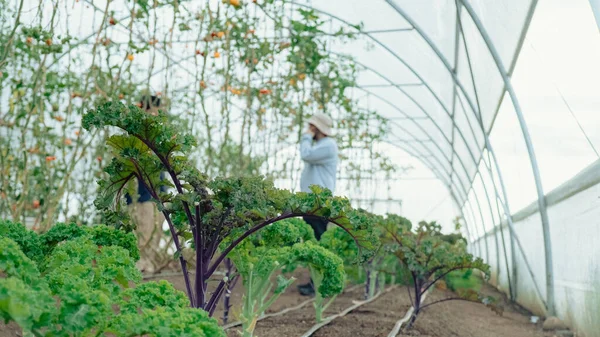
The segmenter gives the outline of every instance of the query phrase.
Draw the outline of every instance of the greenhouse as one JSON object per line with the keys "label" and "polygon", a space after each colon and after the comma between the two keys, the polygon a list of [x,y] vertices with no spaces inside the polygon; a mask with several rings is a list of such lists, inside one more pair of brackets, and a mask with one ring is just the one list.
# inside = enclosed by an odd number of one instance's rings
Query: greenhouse
{"label": "greenhouse", "polygon": [[0,0],[0,318],[0,336],[437,336],[600,336],[600,249],[593,239],[600,231],[600,0]]}

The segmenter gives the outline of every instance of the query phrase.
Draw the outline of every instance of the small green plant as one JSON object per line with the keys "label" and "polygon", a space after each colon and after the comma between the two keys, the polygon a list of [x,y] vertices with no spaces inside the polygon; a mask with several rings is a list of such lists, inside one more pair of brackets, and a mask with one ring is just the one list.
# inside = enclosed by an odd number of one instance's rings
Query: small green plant
{"label": "small green plant", "polygon": [[343,262],[341,258],[325,248],[312,242],[306,242],[308,243],[295,245],[292,250],[292,258],[299,264],[308,268],[315,290],[315,299],[313,303],[315,310],[315,319],[318,324],[323,321],[323,313],[335,299],[337,295],[343,291],[345,283],[345,274]]}
{"label": "small green plant", "polygon": [[[292,277],[288,278],[278,274],[274,281],[274,275],[289,266],[294,266],[296,262],[293,257],[293,251],[295,243],[300,245],[314,239],[312,231],[304,221],[297,219],[289,219],[276,223],[253,235],[236,247],[231,253],[230,257],[243,281],[245,292],[243,296],[240,318],[242,325],[242,333],[244,337],[252,336],[258,319],[296,279]],[[227,302],[224,317],[228,316]]]}
{"label": "small green plant", "polygon": [[[355,279],[360,283],[365,282],[365,299],[372,298],[376,292],[383,289],[388,279],[390,283],[395,284],[397,279],[397,275],[402,274],[404,270],[399,264],[397,259],[389,252],[390,245],[394,245],[395,243],[386,239],[387,232],[384,227],[384,223],[391,221],[404,224],[411,224],[408,220],[402,217],[394,215],[388,215],[387,219],[381,216],[369,213],[361,209],[360,214],[363,222],[368,223],[372,230],[374,236],[378,238],[379,244],[373,254],[365,261],[361,261],[358,248],[353,240],[344,235],[336,228],[327,231],[321,239],[320,244],[337,255],[342,258],[347,273],[351,275],[355,275]],[[366,273],[364,278],[359,278],[363,269]]]}
{"label": "small green plant", "polygon": [[440,280],[455,271],[479,269],[489,276],[489,266],[479,258],[475,258],[465,250],[464,241],[458,239],[453,245],[442,239],[441,226],[435,223],[421,222],[413,233],[410,223],[397,221],[396,217],[388,217],[385,226],[389,241],[395,244],[389,249],[409,271],[412,278],[409,293],[414,310],[411,318],[405,329],[411,329],[417,318],[425,308],[438,303],[453,300],[483,301],[476,292],[464,292],[461,296],[448,298],[424,304],[422,300],[425,293]]}
{"label": "small green plant", "polygon": [[[64,235],[65,239],[58,241],[59,232],[70,235],[78,231],[67,225],[56,226],[52,235],[38,235],[21,225],[8,222],[0,222],[0,231],[10,227],[15,232],[5,233],[0,239],[0,299],[0,316],[5,322],[14,321],[22,328],[25,336],[137,336],[141,335],[156,336],[226,336],[214,319],[209,318],[207,313],[201,310],[190,308],[184,294],[176,290],[168,282],[138,284],[142,278],[129,251],[121,246],[129,235],[105,226],[83,229],[74,236]],[[19,237],[27,236],[38,244],[37,249],[27,242],[15,241],[11,237]],[[37,251],[49,251],[48,255],[39,258]],[[111,237],[116,239],[116,245],[109,242]],[[33,260],[26,255],[25,251],[38,260]]]}

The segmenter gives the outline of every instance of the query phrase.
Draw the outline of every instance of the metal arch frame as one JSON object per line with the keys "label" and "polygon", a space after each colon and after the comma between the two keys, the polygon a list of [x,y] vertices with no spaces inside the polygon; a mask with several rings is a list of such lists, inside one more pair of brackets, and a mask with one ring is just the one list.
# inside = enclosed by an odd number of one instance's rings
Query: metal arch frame
{"label": "metal arch frame", "polygon": [[[432,95],[449,117],[452,123],[467,146],[467,149],[475,165],[478,163],[471,149],[468,145],[467,141],[462,133],[461,129],[456,127],[453,117],[449,110],[441,100],[441,99],[431,87],[427,81],[425,81],[417,71],[401,57],[386,45],[370,34],[365,33],[364,35],[378,45],[387,51],[407,68],[416,77],[417,77]],[[346,25],[352,27],[351,23],[333,14],[310,6],[305,4],[301,4],[292,0],[288,3],[301,7],[310,8],[319,13],[339,21]],[[401,87],[396,87],[400,90],[428,116],[445,137],[445,134],[433,119],[417,101],[410,95],[404,91]],[[406,20],[413,26],[413,30],[419,30],[410,20]],[[467,177],[470,178],[467,170]]]}
{"label": "metal arch frame", "polygon": [[[461,129],[457,128],[453,117],[445,105],[441,101],[438,95],[432,90],[427,81],[424,81],[422,77],[405,61],[397,54],[387,46],[380,41],[369,34],[362,34],[386,50],[412,72],[423,84],[439,103],[442,108],[450,118],[453,126],[458,131],[466,145],[468,151],[476,167],[478,162],[474,157],[472,151],[462,133]],[[298,3],[294,1],[290,1],[291,4],[306,8],[311,8],[319,13],[330,17],[350,26],[350,23],[339,17],[332,14],[312,7],[308,5]],[[418,31],[421,36],[432,46],[428,38],[426,38],[412,20],[403,15],[408,22],[412,24],[414,29]],[[458,80],[455,73],[449,70],[455,82],[463,92],[468,99],[468,97],[464,88]],[[427,116],[428,114],[415,100],[414,102]],[[447,62],[440,53],[440,58],[444,60],[443,64],[447,66]],[[467,178],[471,179],[471,178],[466,169],[465,168]],[[407,96],[412,100],[412,96],[408,95]],[[435,123],[435,122],[430,116],[430,120]],[[464,169],[464,164],[461,163]],[[399,89],[403,91],[400,87]],[[473,136],[477,139],[475,135]]]}
{"label": "metal arch frame", "polygon": [[[430,46],[444,64],[449,72],[455,80],[455,84],[459,86],[471,108],[473,112],[477,111],[457,76],[453,71],[447,60],[433,42],[413,20],[399,7],[394,3],[389,0],[386,0],[403,18],[413,25],[415,29]],[[486,141],[486,147],[493,157],[504,198],[507,201],[506,191],[498,162],[488,137],[487,132],[484,132],[484,137]],[[506,202],[501,204],[503,204],[511,232],[511,236],[515,238],[518,244],[525,261],[526,257],[520,244],[512,223],[511,213]],[[552,294],[546,296],[548,302],[553,301],[553,293],[550,289],[553,287],[547,287],[547,292]],[[549,312],[553,312],[553,304],[545,304]],[[482,129],[484,129],[481,117],[476,115],[481,125]],[[535,281],[535,279],[531,270],[529,271]],[[506,73],[503,73],[504,78],[507,79]],[[544,298],[540,297],[543,302],[544,302]],[[508,85],[510,85],[510,81],[508,81]],[[464,4],[463,0],[460,1]]]}
{"label": "metal arch frame", "polygon": [[[428,158],[436,156],[426,156],[421,153],[418,149],[411,147],[411,151],[401,145],[396,143],[386,142],[393,146],[401,149],[405,151],[420,161],[434,173],[443,184],[448,187],[450,193],[458,208],[463,216],[463,219],[465,219],[465,225],[466,223],[466,219],[459,205],[465,202],[466,199],[459,198],[454,191],[450,186],[454,186],[446,177],[441,175],[435,167],[428,159]],[[468,226],[465,226],[465,230],[467,231],[467,237],[472,237],[469,230]],[[456,191],[460,192],[459,190]]]}
{"label": "metal arch frame", "polygon": [[505,89],[509,94],[519,121],[530,159],[538,196],[538,205],[541,218],[545,252],[546,282],[546,290],[547,308],[550,315],[555,315],[554,294],[554,279],[551,237],[546,201],[539,168],[532,140],[520,104],[509,76],[498,52],[489,35],[471,5],[467,0],[459,0],[467,11],[477,27],[489,50],[504,81]]}
{"label": "metal arch frame", "polygon": [[[358,87],[358,89],[363,91],[381,100],[399,112],[407,116],[408,118],[408,115],[390,102],[376,94],[366,89]],[[450,179],[451,184],[448,185],[449,189],[452,186],[460,187],[465,195],[465,198],[468,198],[468,192],[466,188],[459,177],[457,177],[457,185],[452,184],[452,179]],[[413,121],[434,144],[443,156],[443,152],[437,143],[432,139],[431,139],[430,135],[425,132],[419,124]],[[469,174],[460,156],[456,155],[457,158],[468,178]],[[429,147],[424,146],[428,151],[438,162],[442,166],[443,166],[438,157],[434,155]],[[400,125],[396,123],[392,123],[400,128],[405,130],[415,139],[417,139],[413,134],[409,132]],[[455,154],[455,150],[453,147],[452,150]],[[451,166],[451,171],[453,168]]]}
{"label": "metal arch frame", "polygon": [[[513,239],[515,241],[525,263],[527,271],[534,282],[534,286],[539,297],[546,307],[546,303],[538,284],[537,280],[529,262],[524,252],[523,246],[515,230],[507,200],[508,200],[504,183],[500,172],[500,168],[487,134],[485,138],[486,142],[486,147],[488,151],[488,155],[491,154],[497,174],[499,182],[504,198],[501,197],[498,191],[499,190],[494,179],[494,175],[491,166],[492,159],[488,157],[489,163],[484,159],[483,162],[488,170],[494,189],[496,197],[496,202],[502,204],[507,221],[511,238],[511,247]],[[504,242],[504,234],[501,232],[503,242],[503,246],[506,252],[506,246]],[[511,248],[511,253],[514,262],[515,250]],[[466,112],[460,96],[458,96],[461,105]],[[479,120],[481,129],[483,130],[483,125],[482,120]],[[516,295],[516,284],[514,283],[513,289]],[[512,276],[516,276],[515,272]],[[466,96],[465,99],[469,99]]]}

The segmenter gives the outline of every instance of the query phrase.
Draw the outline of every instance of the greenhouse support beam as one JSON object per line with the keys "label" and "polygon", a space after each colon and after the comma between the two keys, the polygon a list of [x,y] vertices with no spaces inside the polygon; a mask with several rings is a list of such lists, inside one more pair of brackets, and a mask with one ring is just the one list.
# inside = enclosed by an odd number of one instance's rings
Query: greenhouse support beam
{"label": "greenhouse support beam", "polygon": [[459,0],[472,18],[487,46],[496,64],[505,84],[505,88],[509,94],[516,112],[529,155],[537,191],[539,208],[542,224],[545,253],[546,277],[546,292],[547,308],[550,315],[555,315],[554,296],[554,285],[553,264],[551,240],[551,235],[545,197],[540,174],[539,167],[529,131],[517,97],[509,77],[499,54],[485,28],[476,13],[467,0]]}
{"label": "greenhouse support beam", "polygon": [[[387,100],[373,93],[366,89],[360,88],[362,90],[378,98],[392,107],[401,113],[408,116],[405,112]],[[415,124],[428,138],[432,140],[432,142],[446,160],[449,160],[444,155],[444,153],[439,144],[433,140],[429,134],[424,130],[420,124],[416,123]],[[464,171],[467,178],[469,178],[469,174],[467,169],[461,157],[456,154],[456,157],[460,165]],[[458,181],[463,193],[465,194],[465,198],[467,198],[468,193],[466,188],[458,176]],[[397,123],[392,123],[396,126],[403,129],[408,132],[407,130]],[[442,167],[443,165],[435,155],[434,157]],[[424,146],[424,148],[428,149],[430,154],[434,155],[429,148]],[[452,146],[451,150],[454,154],[456,150]],[[410,133],[409,133],[413,138],[417,138]],[[451,171],[453,168],[451,166]],[[432,120],[434,123],[436,122]]]}
{"label": "greenhouse support beam", "polygon": [[[498,191],[495,183],[491,166],[490,152],[493,152],[488,136],[483,124],[483,119],[477,86],[475,79],[469,50],[463,28],[461,17],[461,12],[462,6],[459,6],[458,0],[455,0],[456,11],[457,15],[456,20],[457,34],[461,34],[466,55],[468,67],[477,105],[477,112],[472,111],[480,125],[480,130],[484,137],[484,145],[478,168],[483,163],[487,170],[493,185],[497,197]],[[513,235],[510,236],[511,240],[512,280],[511,279],[511,270],[509,269],[506,243],[503,230],[501,232],[502,242],[502,246],[504,254],[507,277],[510,299],[516,301],[517,276],[516,257],[514,246],[515,239]],[[493,211],[485,183],[480,172],[479,174],[490,210],[492,218],[492,229],[498,227],[493,220]],[[497,235],[494,236],[497,251],[496,254],[497,260],[497,276],[499,282],[500,272],[500,268],[499,247]],[[466,109],[459,96],[459,102],[465,114],[467,123],[473,135],[476,135],[472,124],[466,113]],[[498,226],[501,226],[501,210],[498,203],[498,197],[495,198],[499,222]],[[512,216],[508,207],[508,200],[506,200],[506,215],[509,222]],[[533,278],[539,298],[543,298],[538,286],[537,281]],[[487,148],[487,158],[490,163],[485,160],[483,152]],[[530,12],[528,16],[528,24],[534,9],[530,8]],[[528,262],[522,249],[521,252],[526,262]],[[518,45],[522,45],[523,35]],[[534,274],[526,263],[532,276]]]}
{"label": "greenhouse support beam", "polygon": [[[480,202],[474,187],[474,184],[472,184],[471,190],[473,194],[473,198],[475,199],[477,207],[480,217],[483,230],[485,236],[486,229],[485,226],[485,222]],[[489,248],[487,240],[486,241],[485,239],[484,244],[486,255],[486,261],[489,261]]]}
{"label": "greenhouse support beam", "polygon": [[597,25],[600,31],[600,0],[589,0],[590,4],[592,8]]}
{"label": "greenhouse support beam", "polygon": [[[505,264],[509,289],[509,296],[512,302],[516,300],[513,290],[513,285],[511,281],[511,275],[510,270],[508,264],[508,259],[504,237],[502,234],[502,246],[504,254]],[[496,250],[496,274],[497,272],[496,278],[497,284],[495,285],[499,288],[500,282],[499,283],[501,273],[500,264],[500,247],[498,239],[498,235],[494,232],[494,238]],[[494,217],[494,211],[489,195],[485,182],[481,173],[478,174],[481,181],[484,191],[488,206],[490,210],[490,215],[492,218],[492,231],[499,226],[495,226]],[[501,211],[498,203],[498,199],[496,197],[496,209],[498,216],[498,223],[501,224]],[[493,178],[490,174],[490,179],[494,180]]]}
{"label": "greenhouse support beam", "polygon": [[[514,52],[513,56],[512,61],[507,71],[508,76],[512,76],[514,69],[515,69],[518,58],[526,37],[526,34],[533,18],[533,15],[537,6],[538,0],[532,0],[528,12],[519,40]],[[495,111],[494,112],[493,118],[487,130],[489,132],[491,132],[497,116],[502,104],[505,94],[504,90],[499,98]]]}
{"label": "greenhouse support beam", "polygon": [[[418,106],[421,110],[436,127],[442,136],[451,147],[451,155],[457,157],[461,166],[469,180],[471,178],[465,164],[457,153],[451,141],[448,139],[439,125],[426,110],[422,108],[410,94],[401,88],[396,88],[400,91]],[[362,90],[379,99],[404,115],[411,119],[408,114],[403,111],[386,99],[362,87],[358,87],[358,89]],[[474,165],[478,163],[477,162],[461,130],[457,128],[452,117],[451,118],[453,129],[457,131],[465,143]],[[444,158],[450,162],[451,174],[453,169],[452,162],[445,156],[443,151],[440,147],[422,127],[421,125],[413,121],[415,124],[436,146]],[[393,81],[374,69],[366,65],[356,61],[357,64],[372,72],[389,83],[393,83]],[[409,68],[417,77],[421,78],[416,71],[409,66]],[[424,81],[424,84],[435,97],[435,94]],[[401,58],[388,49],[388,51],[397,57],[402,62]],[[444,110],[445,108],[441,102],[442,101],[438,101]],[[461,186],[466,192],[466,187],[461,184]],[[473,136],[476,139],[475,133]],[[377,42],[379,41],[375,40],[373,41]],[[458,179],[461,181],[459,176]]]}
{"label": "greenhouse support beam", "polygon": [[[473,203],[469,198],[467,194],[467,202],[466,202],[464,207],[469,209],[470,210],[471,218],[473,222],[473,226],[475,234],[475,239],[473,243],[477,244],[478,254],[479,257],[484,258],[483,250],[481,246],[481,240],[479,240],[480,236],[477,221],[473,206]],[[485,259],[486,261],[488,258],[487,253]]]}

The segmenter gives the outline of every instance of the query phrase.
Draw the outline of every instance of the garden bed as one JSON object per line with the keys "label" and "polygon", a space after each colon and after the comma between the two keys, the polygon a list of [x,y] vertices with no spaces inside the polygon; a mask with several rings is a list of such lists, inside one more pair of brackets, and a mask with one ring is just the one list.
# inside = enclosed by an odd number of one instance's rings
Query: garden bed
{"label": "garden bed", "polygon": [[[549,337],[555,335],[551,332],[543,332],[539,326],[529,323],[529,317],[520,310],[504,302],[504,312],[501,317],[480,304],[461,301],[449,301],[427,308],[418,319],[413,330],[409,334],[400,336],[415,336],[442,337],[458,336],[465,337]],[[404,288],[397,288],[362,306],[344,316],[334,320],[314,333],[314,337],[344,337],[348,336],[363,337],[386,337],[396,323],[410,307],[410,301]],[[299,309],[288,312],[284,315],[266,318],[257,324],[255,335],[260,337],[301,336],[314,325],[314,310],[310,302]],[[364,287],[354,287],[350,290],[340,294],[326,312],[325,316],[335,314],[351,306],[358,301],[363,300]],[[300,296],[295,286],[291,286],[271,307],[268,311],[270,313],[296,306],[306,301],[307,297]],[[232,293],[232,309],[230,315],[230,322],[236,321],[236,311],[241,300],[242,288],[240,283]],[[21,336],[20,329],[14,324],[5,325],[0,322],[0,337]],[[449,291],[436,290],[428,295],[427,302],[438,300],[452,296]],[[156,280],[163,279],[173,283],[179,290],[185,290],[183,279],[179,276],[156,277]],[[295,273],[297,284],[307,282],[307,277],[302,269]],[[483,291],[498,298],[503,298],[496,290],[485,284]],[[228,329],[228,337],[239,336],[238,327]],[[214,317],[221,319],[223,310],[222,304],[220,304]]]}
{"label": "garden bed", "polygon": [[[456,337],[549,337],[555,335],[551,332],[542,332],[541,327],[530,323],[527,314],[507,303],[503,303],[504,311],[502,317],[480,304],[461,301],[449,301],[427,308],[418,319],[412,332],[401,336]],[[402,318],[410,307],[410,301],[404,288],[400,287],[383,295],[374,301],[358,308],[345,316],[336,319],[312,335],[316,337],[344,337],[348,336],[365,337],[387,337],[397,321]],[[254,335],[262,337],[273,337],[286,336],[299,337],[314,325],[314,309],[310,303],[303,307],[280,316],[266,318],[258,323]],[[364,299],[364,287],[358,287],[339,295],[327,311],[325,317],[337,313]],[[299,295],[294,284],[271,307],[268,312],[277,312],[304,302],[307,298]],[[241,301],[241,288],[238,284],[232,295],[231,322],[235,321],[236,308]],[[426,303],[454,295],[448,291],[434,290],[427,298]],[[484,285],[482,291],[497,298],[504,297],[490,286]],[[295,284],[307,282],[307,276],[302,270],[294,273],[298,279]],[[182,279],[178,277],[166,277],[180,289],[184,289]],[[228,330],[228,337],[238,337],[237,326]],[[222,318],[222,303],[217,310],[215,317]]]}

